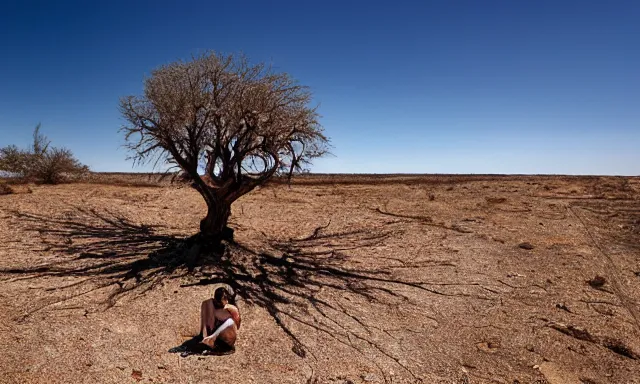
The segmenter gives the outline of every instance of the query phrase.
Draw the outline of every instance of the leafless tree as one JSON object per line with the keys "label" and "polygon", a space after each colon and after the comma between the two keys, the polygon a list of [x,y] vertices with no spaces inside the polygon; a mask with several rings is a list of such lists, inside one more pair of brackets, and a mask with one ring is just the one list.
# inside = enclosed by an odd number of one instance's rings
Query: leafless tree
{"label": "leafless tree", "polygon": [[73,155],[71,151],[65,148],[52,147],[49,140],[44,135],[40,133],[40,124],[38,124],[34,130],[32,147],[25,149],[21,149],[14,145],[10,145],[6,147],[0,148],[0,170],[8,173],[13,176],[29,181],[37,181],[49,184],[56,184],[65,180],[65,178],[78,176],[88,172],[88,167],[80,163]]}
{"label": "leafless tree", "polygon": [[122,128],[134,161],[167,165],[170,171],[180,170],[183,175],[203,197],[208,207],[208,212],[200,224],[200,233],[210,241],[218,241],[228,236],[227,223],[233,202],[276,175],[283,174],[290,177],[295,172],[304,170],[310,160],[326,153],[328,141],[318,120],[316,109],[310,105],[312,98],[310,90],[296,81],[287,73],[279,73],[264,64],[252,65],[244,55],[224,55],[210,52],[185,61],[175,62],[155,69],[145,81],[143,94],[139,96],[128,96],[121,99],[120,109],[126,123]]}

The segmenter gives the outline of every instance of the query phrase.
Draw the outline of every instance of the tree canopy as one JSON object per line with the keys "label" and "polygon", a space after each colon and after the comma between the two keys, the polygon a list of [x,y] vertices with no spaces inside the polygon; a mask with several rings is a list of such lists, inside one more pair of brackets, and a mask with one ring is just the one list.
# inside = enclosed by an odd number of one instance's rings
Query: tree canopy
{"label": "tree canopy", "polygon": [[[126,122],[122,129],[135,161],[168,165],[170,170],[180,169],[183,174],[203,196],[210,209],[227,205],[277,174],[291,175],[306,168],[312,159],[327,153],[328,144],[315,107],[311,106],[312,95],[308,87],[301,85],[286,73],[278,73],[265,64],[251,64],[244,55],[224,55],[210,52],[185,61],[175,62],[155,69],[145,81],[143,94],[139,96],[128,96],[121,99],[120,110]],[[229,215],[220,210],[217,215]]]}

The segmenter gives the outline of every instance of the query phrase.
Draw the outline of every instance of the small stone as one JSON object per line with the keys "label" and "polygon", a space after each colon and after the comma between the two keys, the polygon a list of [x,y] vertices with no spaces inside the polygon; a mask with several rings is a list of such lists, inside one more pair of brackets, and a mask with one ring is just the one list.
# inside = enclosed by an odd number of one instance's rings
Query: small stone
{"label": "small stone", "polygon": [[377,377],[373,374],[366,374],[361,376],[363,380],[363,381],[367,382],[371,382],[375,381]]}
{"label": "small stone", "polygon": [[138,381],[142,380],[142,371],[136,370],[132,370],[131,377]]}
{"label": "small stone", "polygon": [[499,347],[499,343],[495,342],[488,342],[484,341],[486,342],[481,342],[476,344],[477,349],[483,352],[490,353],[496,353]]}
{"label": "small stone", "polygon": [[599,289],[605,285],[606,281],[606,280],[604,277],[600,276],[596,276],[592,279],[587,281],[587,282],[592,288]]}
{"label": "small stone", "polygon": [[539,369],[540,368],[539,365],[533,365],[533,367],[531,368],[535,369]]}
{"label": "small stone", "polygon": [[531,243],[527,242],[523,242],[518,245],[519,248],[527,250],[531,250],[535,248],[534,247]]}

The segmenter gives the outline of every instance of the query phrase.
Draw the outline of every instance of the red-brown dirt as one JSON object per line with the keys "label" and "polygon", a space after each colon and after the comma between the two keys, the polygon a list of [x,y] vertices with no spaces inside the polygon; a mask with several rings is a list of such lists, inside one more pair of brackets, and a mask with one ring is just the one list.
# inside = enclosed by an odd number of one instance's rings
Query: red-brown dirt
{"label": "red-brown dirt", "polygon": [[[182,256],[190,254],[182,240],[196,231],[205,207],[200,196],[189,188],[84,184],[30,187],[33,193],[0,195],[0,327],[0,382],[15,383],[125,382],[186,383],[205,382],[228,383],[640,383],[640,179],[615,177],[505,176],[306,176],[289,185],[274,184],[245,196],[234,204],[231,222],[236,239],[223,256],[206,258],[189,273]],[[236,288],[243,321],[235,354],[224,356],[191,356],[184,358],[166,351],[197,333],[199,303],[211,295],[212,283],[226,282]]]}

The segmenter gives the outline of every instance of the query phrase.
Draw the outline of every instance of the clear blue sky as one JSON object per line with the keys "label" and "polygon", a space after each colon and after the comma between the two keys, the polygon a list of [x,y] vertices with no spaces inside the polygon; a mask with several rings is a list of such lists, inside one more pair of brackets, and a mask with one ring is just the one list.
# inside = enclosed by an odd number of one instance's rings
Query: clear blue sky
{"label": "clear blue sky", "polygon": [[71,148],[79,159],[97,171],[136,171],[127,160],[118,129],[122,122],[116,107],[120,96],[141,93],[143,78],[156,66],[211,49],[228,53],[242,51],[255,61],[268,61],[313,88],[327,134],[332,138],[334,156],[317,161],[314,172],[415,173],[497,173],[640,174],[640,1],[493,1],[489,0],[387,1],[203,1],[199,2],[129,1],[38,2],[7,0],[0,2],[0,147],[12,143],[27,146],[33,127],[40,121],[46,134],[57,144]]}

